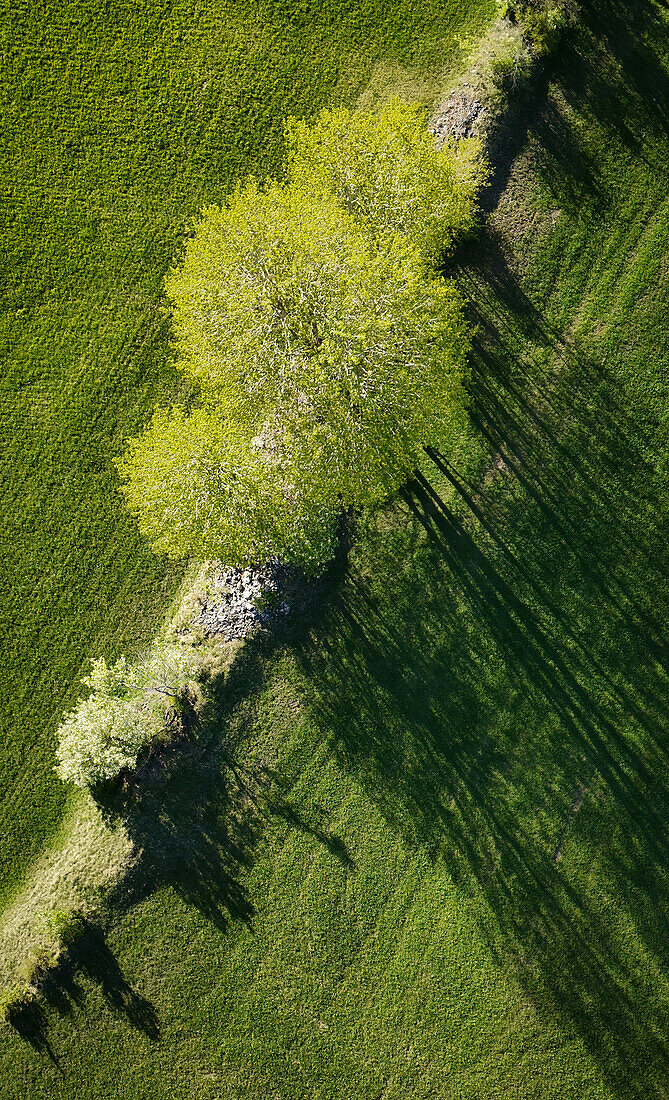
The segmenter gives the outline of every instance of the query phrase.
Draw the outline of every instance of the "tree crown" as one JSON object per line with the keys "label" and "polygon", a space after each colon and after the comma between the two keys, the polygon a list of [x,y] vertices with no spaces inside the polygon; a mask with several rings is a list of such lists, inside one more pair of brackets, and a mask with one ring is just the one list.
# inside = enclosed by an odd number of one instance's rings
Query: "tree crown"
{"label": "tree crown", "polygon": [[132,665],[123,656],[112,666],[103,658],[92,660],[90,674],[82,682],[93,691],[65,717],[59,729],[56,771],[62,780],[81,787],[94,785],[114,777],[125,767],[133,767],[141,749],[162,731],[165,725],[166,699],[182,691],[192,672],[192,662],[183,646],[172,644],[156,644],[144,659]]}
{"label": "tree crown", "polygon": [[443,280],[426,278],[413,246],[390,233],[372,240],[333,199],[271,182],[263,191],[252,180],[233,194],[225,207],[206,210],[186,248],[183,264],[169,275],[168,289],[182,368],[199,383],[203,406],[191,412],[158,410],[145,435],[133,441],[119,464],[129,505],[156,549],[174,554],[199,553],[237,564],[279,554],[310,568],[332,544],[339,508],[376,502],[398,486],[414,465],[424,442],[447,442],[456,429],[462,401],[467,338],[457,291]]}
{"label": "tree crown", "polygon": [[288,120],[289,161],[287,183],[245,181],[222,206],[205,209],[186,245],[183,259],[167,279],[180,367],[199,387],[199,408],[159,410],[144,434],[131,442],[118,464],[128,504],[157,551],[219,558],[231,566],[278,556],[313,570],[331,554],[340,509],[377,503],[398,487],[416,466],[423,446],[430,443],[448,451],[462,429],[468,336],[457,291],[451,284],[430,274],[426,262],[471,220],[477,170],[475,145],[437,150],[416,109],[392,102],[377,115],[323,112],[313,126]]}
{"label": "tree crown", "polygon": [[393,100],[374,111],[352,113],[346,109],[323,110],[312,125],[290,117],[285,124],[288,176],[301,187],[312,187],[319,193],[332,195],[347,212],[362,221],[375,234],[394,232],[411,241],[429,263],[435,262],[474,222],[476,195],[486,171],[478,139],[446,142],[439,148],[425,124],[425,113],[420,107]]}

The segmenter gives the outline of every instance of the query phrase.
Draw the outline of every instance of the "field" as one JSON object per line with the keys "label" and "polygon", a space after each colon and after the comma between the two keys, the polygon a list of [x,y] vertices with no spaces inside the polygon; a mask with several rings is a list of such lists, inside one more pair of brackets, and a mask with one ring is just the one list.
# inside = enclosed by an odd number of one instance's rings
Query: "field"
{"label": "field", "polygon": [[44,6],[22,1],[3,4],[0,37],[3,64],[0,207],[3,230],[2,330],[2,583],[0,587],[3,663],[0,769],[0,902],[15,891],[30,860],[55,836],[65,808],[65,789],[53,775],[54,730],[78,693],[77,680],[88,657],[134,650],[150,638],[183,569],[152,557],[121,510],[111,458],[145,421],[156,400],[168,400],[176,386],[161,295],[164,276],[194,215],[249,170],[262,175],[280,168],[282,116],[309,114],[323,104],[383,94],[389,81],[413,95],[431,96],[462,52],[455,34],[473,34],[491,17],[493,0],[424,4],[366,2],[286,3],[270,0],[255,5],[179,0],[175,3],[69,0]]}
{"label": "field", "polygon": [[138,866],[45,989],[45,1003],[0,1037],[0,1062],[7,1099],[83,1097],[292,1100],[468,1098],[659,1100],[669,1094],[667,926],[669,772],[666,753],[668,568],[669,194],[669,13],[658,3],[585,0],[580,23],[500,131],[482,231],[450,264],[478,330],[472,357],[471,410],[479,441],[476,454],[447,463],[438,456],[377,521],[367,523],[326,582],[319,611],[240,648],[198,734],[132,800],[111,804],[144,852]]}

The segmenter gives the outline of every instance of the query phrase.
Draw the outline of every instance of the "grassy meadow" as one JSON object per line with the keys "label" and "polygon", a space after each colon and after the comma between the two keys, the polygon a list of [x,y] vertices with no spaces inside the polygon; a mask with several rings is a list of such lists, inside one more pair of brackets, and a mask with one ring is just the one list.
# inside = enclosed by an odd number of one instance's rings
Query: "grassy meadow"
{"label": "grassy meadow", "polygon": [[2,531],[2,743],[0,749],[0,902],[14,892],[31,858],[54,836],[64,811],[66,791],[53,774],[54,730],[77,696],[77,678],[89,656],[134,650],[150,638],[182,573],[180,565],[154,559],[121,509],[111,459],[146,420],[156,401],[169,400],[177,385],[169,350],[169,324],[162,307],[162,282],[194,215],[249,170],[262,176],[280,168],[283,114],[308,115],[323,105],[386,94],[389,84],[429,99],[463,51],[457,36],[476,33],[494,13],[493,0],[430,0],[419,8],[402,0],[389,7],[378,0],[230,3],[63,0],[45,6],[20,0],[3,5],[0,33],[2,68],[0,216],[3,228],[1,327]]}
{"label": "grassy meadow", "polygon": [[667,615],[669,611],[667,413],[669,294],[669,61],[667,8],[655,3],[585,0],[581,23],[501,132],[483,232],[452,264],[478,329],[472,358],[472,415],[481,444],[467,462],[435,459],[385,514],[367,526],[328,582],[319,612],[241,647],[199,731],[187,748],[172,752],[137,795],[106,807],[123,820],[144,853],[133,874],[45,989],[45,1000],[0,1040],[4,1094],[8,1098],[143,1097],[407,1100],[411,1097],[659,1100],[669,1092],[667,945]]}

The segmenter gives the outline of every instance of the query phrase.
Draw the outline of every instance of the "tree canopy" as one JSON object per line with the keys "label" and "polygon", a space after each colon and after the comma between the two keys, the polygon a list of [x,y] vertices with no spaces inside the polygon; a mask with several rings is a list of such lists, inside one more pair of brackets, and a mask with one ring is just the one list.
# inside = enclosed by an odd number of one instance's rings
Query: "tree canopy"
{"label": "tree canopy", "polygon": [[454,240],[472,227],[476,209],[476,194],[487,172],[478,139],[451,140],[438,147],[426,126],[422,108],[393,100],[374,111],[352,113],[346,109],[323,110],[312,125],[290,117],[285,124],[288,176],[302,187],[311,186],[320,194],[331,194],[348,213],[362,220],[373,233],[395,232],[412,242],[431,264],[450,248]]}
{"label": "tree canopy", "polygon": [[147,432],[131,441],[119,468],[126,479],[125,490],[129,505],[154,549],[175,556],[190,554],[201,559],[220,558],[230,567],[277,557],[313,568],[330,557],[335,545],[335,513],[316,494],[307,474],[299,483],[289,482],[286,466],[273,460],[267,435],[262,442],[236,428],[213,408],[201,408],[189,413],[177,406],[174,410],[157,410]]}
{"label": "tree canopy", "polygon": [[[416,465],[425,443],[448,451],[461,430],[468,336],[456,288],[427,269],[424,256],[449,240],[471,217],[475,153],[438,150],[414,110],[394,103],[377,117],[326,111],[313,127],[291,121],[287,128],[290,146],[288,181],[260,186],[252,178],[236,189],[223,206],[205,210],[186,244],[183,261],[167,280],[179,366],[198,387],[197,406],[158,410],[145,433],[131,442],[118,464],[128,505],[157,552],[222,559],[229,566],[276,556],[314,571],[331,555],[341,508],[375,504],[399,486]],[[328,160],[329,141],[339,144]],[[368,156],[357,156],[367,139]]]}

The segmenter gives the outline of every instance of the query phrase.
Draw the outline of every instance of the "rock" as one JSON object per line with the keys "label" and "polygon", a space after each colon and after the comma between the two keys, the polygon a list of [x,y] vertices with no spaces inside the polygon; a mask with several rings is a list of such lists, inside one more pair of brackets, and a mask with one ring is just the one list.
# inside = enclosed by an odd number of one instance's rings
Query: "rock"
{"label": "rock", "polygon": [[227,570],[217,567],[213,570],[210,582],[212,594],[197,601],[198,612],[190,623],[190,628],[197,628],[207,636],[217,635],[229,640],[245,637],[259,626],[268,626],[277,619],[290,613],[291,605],[284,599],[271,599],[288,586],[293,594],[299,596],[299,585],[306,591],[309,587],[305,579],[299,580],[298,571],[289,569],[275,561],[257,569]]}
{"label": "rock", "polygon": [[461,89],[452,93],[441,107],[428,126],[441,145],[450,136],[461,138],[473,136],[479,132],[485,116],[485,109],[483,104],[473,93],[462,90],[467,85],[463,85]]}

